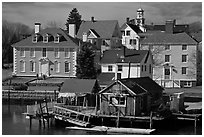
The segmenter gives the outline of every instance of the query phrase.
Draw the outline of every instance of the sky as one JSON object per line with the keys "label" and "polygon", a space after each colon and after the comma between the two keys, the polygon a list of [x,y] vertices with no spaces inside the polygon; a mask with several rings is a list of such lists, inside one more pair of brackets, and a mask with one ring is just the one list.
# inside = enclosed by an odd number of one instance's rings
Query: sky
{"label": "sky", "polygon": [[42,27],[51,22],[56,22],[59,27],[65,28],[66,19],[67,19],[70,12],[73,8],[77,8],[81,16],[82,14],[82,20],[90,20],[92,16],[97,20],[118,20],[120,26],[125,22],[127,17],[131,19],[136,18],[136,12],[138,8],[144,9],[145,19],[145,24],[149,24],[153,22],[155,24],[164,24],[166,20],[172,19],[176,19],[176,24],[186,24],[198,21],[202,21],[202,2],[121,2],[123,1],[115,2],[54,2],[56,1],[48,2],[22,2],[2,2],[2,20],[7,20],[13,22],[17,22],[22,23],[29,26],[29,27],[33,28],[35,22],[40,22],[42,25]]}

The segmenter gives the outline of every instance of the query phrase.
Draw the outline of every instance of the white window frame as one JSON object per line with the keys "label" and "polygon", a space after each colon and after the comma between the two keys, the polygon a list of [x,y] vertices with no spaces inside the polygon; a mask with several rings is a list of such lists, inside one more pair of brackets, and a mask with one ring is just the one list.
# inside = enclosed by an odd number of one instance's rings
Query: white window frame
{"label": "white window frame", "polygon": [[[164,60],[164,62],[168,63],[171,62],[171,55],[165,55]],[[166,56],[169,56],[169,61],[166,61]]]}
{"label": "white window frame", "polygon": [[[112,65],[108,65],[108,72],[112,72],[113,72],[113,66]],[[111,71],[109,69],[109,67],[111,67]]]}
{"label": "white window frame", "polygon": [[[35,70],[36,67],[34,66],[36,65],[35,61],[31,60],[30,61],[30,72],[35,72],[36,68]],[[31,68],[31,63],[33,63],[33,71]]]}
{"label": "white window frame", "polygon": [[48,43],[48,34],[45,34],[43,37],[43,43]]}
{"label": "white window frame", "polygon": [[[19,66],[20,72],[25,72],[26,68],[25,69],[26,65],[25,67],[26,64],[24,60],[20,60],[19,63],[20,61],[20,67]],[[22,66],[21,62],[23,63],[23,65],[22,67],[21,64]],[[21,67],[24,69],[22,70],[21,71]]]}
{"label": "white window frame", "polygon": [[184,81],[184,85],[182,86],[187,87],[192,87],[192,81]]}
{"label": "white window frame", "polygon": [[[166,50],[170,50],[171,49],[171,45],[168,44],[168,45],[165,45],[165,51]],[[170,47],[167,49],[166,48],[168,46]]]}
{"label": "white window frame", "polygon": [[[188,45],[186,44],[184,44],[180,47],[182,47],[182,51],[184,51],[188,50]],[[186,45],[186,49],[183,49],[183,46]]]}
{"label": "white window frame", "polygon": [[[25,57],[25,48],[20,48],[20,57]],[[22,54],[23,54],[23,55],[22,56]]]}
{"label": "white window frame", "polygon": [[[109,101],[109,107],[110,106],[114,106],[112,105],[122,107],[126,107],[127,101],[127,100],[126,96],[121,96],[123,97],[119,96],[115,96],[116,95],[112,94],[108,96]],[[125,100],[124,99],[124,104],[120,105],[122,104],[114,104],[110,103],[111,101],[112,103],[111,99],[113,98],[124,98]],[[119,101],[119,103],[120,103],[120,102]]]}
{"label": "white window frame", "polygon": [[[130,36],[131,31],[130,30],[126,30],[126,36]],[[129,31],[129,35],[127,35],[128,33]]]}
{"label": "white window frame", "polygon": [[[70,58],[70,49],[68,48],[64,48],[64,54],[65,58]],[[67,50],[67,51],[66,52],[66,50]]]}
{"label": "white window frame", "polygon": [[[184,63],[186,63],[188,62],[188,55],[186,54],[182,54],[181,62]],[[183,56],[186,56],[186,61],[184,62],[183,61]]]}
{"label": "white window frame", "polygon": [[54,43],[59,43],[59,37],[60,37],[58,33],[57,36],[54,37]]}
{"label": "white window frame", "polygon": [[[181,74],[183,75],[187,75],[188,73],[188,67],[181,67]],[[186,74],[183,74],[182,72],[182,68],[186,68]]]}
{"label": "white window frame", "polygon": [[[56,61],[54,63],[54,70],[56,73],[60,73],[60,62]],[[56,64],[58,69],[57,71],[56,69]]]}
{"label": "white window frame", "polygon": [[[70,73],[71,67],[71,62],[67,61],[65,61],[64,64],[64,72],[67,73]],[[66,71],[66,63],[68,63],[69,71],[67,72]]]}
{"label": "white window frame", "polygon": [[38,38],[36,33],[32,38],[32,42],[35,43],[37,43],[37,40]]}
{"label": "white window frame", "polygon": [[[47,57],[47,48],[42,48],[42,57]],[[43,49],[46,49],[46,53],[45,51],[46,56],[43,56]]]}
{"label": "white window frame", "polygon": [[[118,71],[121,72],[123,71],[123,65],[118,65]],[[119,66],[121,66],[121,70],[119,70]]]}
{"label": "white window frame", "polygon": [[[35,48],[31,48],[30,49],[30,57],[35,57]],[[33,56],[32,53],[32,51],[33,52]],[[33,51],[31,50],[33,49]]]}
{"label": "white window frame", "polygon": [[[54,48],[54,54],[55,58],[59,58],[59,48]],[[57,57],[56,55],[57,53]]]}

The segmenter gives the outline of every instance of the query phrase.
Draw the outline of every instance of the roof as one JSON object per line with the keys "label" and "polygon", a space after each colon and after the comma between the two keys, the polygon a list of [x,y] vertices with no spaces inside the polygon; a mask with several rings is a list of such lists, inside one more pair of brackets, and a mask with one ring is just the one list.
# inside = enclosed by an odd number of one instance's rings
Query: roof
{"label": "roof", "polygon": [[121,30],[127,29],[125,28],[128,26],[134,31],[137,33],[142,33],[142,32],[139,27],[139,26],[128,23],[125,23],[121,26]]}
{"label": "roof", "polygon": [[81,25],[80,26],[79,30],[77,34],[77,38],[83,39],[82,38],[84,32],[88,32],[90,28],[91,29],[96,31],[95,32],[101,37],[99,38],[111,38],[113,36],[114,32],[115,29],[118,23],[118,21],[116,20],[95,20],[94,22],[92,21],[83,21]]}
{"label": "roof", "polygon": [[[119,62],[124,63],[130,63],[128,62],[135,63],[140,63],[144,57],[148,54],[148,50],[137,50],[129,49],[125,48],[125,58],[124,55],[124,48],[123,50],[119,49],[108,50],[104,52],[104,54],[101,60],[101,63],[108,64],[121,63]],[[124,58],[121,57],[123,56]]]}
{"label": "roof", "polygon": [[141,44],[145,45],[156,44],[195,44],[196,46],[197,42],[192,38],[188,35],[189,34],[183,33],[171,34],[163,32],[156,32],[158,33],[153,33],[145,38],[141,41]]}
{"label": "roof", "polygon": [[203,41],[202,40],[202,31],[200,31],[198,32],[192,33],[190,34],[192,37],[193,38],[199,42]]}
{"label": "roof", "polygon": [[59,33],[64,39],[58,43],[54,43],[54,40],[52,40],[47,43],[43,43],[43,40],[42,39],[37,42],[38,43],[34,43],[33,44],[32,39],[35,34],[34,32],[30,37],[28,37],[25,39],[21,40],[21,41],[16,43],[12,45],[14,47],[19,46],[23,47],[22,46],[28,47],[26,46],[36,46],[40,47],[45,46],[73,46],[71,47],[76,46],[78,46],[78,42],[80,41],[70,36],[69,35],[67,32],[59,28],[47,28],[43,30],[38,33],[37,34],[42,37],[43,36],[47,34],[51,35],[52,36],[57,36]]}
{"label": "roof", "polygon": [[61,88],[60,93],[91,93],[95,92],[95,86],[99,86],[95,84],[99,84],[97,82],[97,80],[93,79],[68,79],[66,80],[65,80]]}
{"label": "roof", "polygon": [[100,37],[100,36],[94,29],[90,29],[90,30],[96,37]]}
{"label": "roof", "polygon": [[101,73],[97,78],[100,85],[108,85],[112,83],[115,79],[115,73]]}
{"label": "roof", "polygon": [[161,86],[156,83],[155,81],[148,77],[142,77],[138,78],[131,78],[121,79],[120,81],[135,93],[141,90],[142,89],[148,91],[160,91],[164,90]]}
{"label": "roof", "polygon": [[[164,89],[154,81],[151,78],[147,77],[141,77],[137,78],[127,78],[119,80],[117,81],[120,83],[131,91],[131,93],[134,93],[136,95],[143,93],[144,93],[148,92],[146,93],[154,94],[156,92],[162,92]],[[106,91],[106,89],[110,89],[108,88],[114,84],[112,84],[110,85],[104,89],[99,92],[102,93]]]}

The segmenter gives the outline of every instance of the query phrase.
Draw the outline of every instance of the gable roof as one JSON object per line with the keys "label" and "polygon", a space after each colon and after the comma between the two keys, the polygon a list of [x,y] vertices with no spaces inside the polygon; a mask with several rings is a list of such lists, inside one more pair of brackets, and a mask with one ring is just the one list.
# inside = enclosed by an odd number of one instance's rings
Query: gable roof
{"label": "gable roof", "polygon": [[128,23],[124,23],[121,27],[121,30],[125,30],[127,27],[128,25],[134,32],[138,33],[142,33],[142,32],[139,27],[139,26]]}
{"label": "gable roof", "polygon": [[158,45],[161,44],[173,44],[171,45],[176,44],[191,44],[196,45],[197,43],[194,39],[189,36],[188,34],[184,33],[171,34],[163,32],[156,32],[158,33],[153,33],[149,35],[141,41],[141,44],[145,45],[158,44]]}
{"label": "gable roof", "polygon": [[[133,50],[125,48],[125,57],[124,55],[124,51],[121,49],[109,50],[105,51],[103,56],[101,60],[101,63],[107,64],[122,63],[130,63],[128,62],[135,63],[139,63],[141,62],[143,58],[145,58],[149,51],[147,50]],[[124,58],[121,57],[123,56]]]}
{"label": "gable roof", "polygon": [[60,34],[63,38],[63,40],[58,43],[54,43],[54,40],[50,41],[47,43],[43,43],[43,40],[42,39],[36,43],[33,43],[32,39],[35,34],[35,33],[25,39],[22,40],[12,45],[13,47],[22,46],[20,47],[25,46],[23,47],[33,46],[37,47],[48,46],[77,46],[78,48],[78,44],[79,40],[70,36],[69,35],[68,33],[60,28],[48,28],[44,29],[38,33],[37,34],[41,37],[46,36],[44,35],[48,34],[54,37]]}
{"label": "gable roof", "polygon": [[90,33],[91,31],[96,37],[100,37],[100,36],[94,29],[90,29]]}
{"label": "gable roof", "polygon": [[68,79],[66,80],[65,80],[61,88],[60,93],[89,93],[98,92],[96,91],[95,90],[95,89],[99,88],[95,86],[98,86],[97,80],[91,79]]}
{"label": "gable roof", "polygon": [[84,32],[88,32],[90,28],[91,29],[96,31],[95,32],[101,37],[99,38],[111,38],[113,36],[116,25],[117,27],[118,21],[116,20],[95,20],[97,21],[92,22],[94,21],[83,21],[81,25],[80,26],[79,30],[76,37],[82,39],[82,36]]}
{"label": "gable roof", "polygon": [[112,83],[115,79],[115,73],[101,73],[97,78],[100,85],[108,85]]}
{"label": "gable roof", "polygon": [[[164,89],[160,86],[154,81],[151,78],[147,77],[141,77],[137,78],[130,78],[122,79],[114,82],[116,83],[117,82],[124,86],[126,88],[127,88],[131,95],[131,93],[132,93],[136,95],[143,93],[146,93],[155,94],[155,92],[162,92]],[[106,91],[106,89],[108,89],[113,85],[115,84],[113,82],[112,84],[111,84],[104,89],[99,92],[100,93],[102,93]]]}

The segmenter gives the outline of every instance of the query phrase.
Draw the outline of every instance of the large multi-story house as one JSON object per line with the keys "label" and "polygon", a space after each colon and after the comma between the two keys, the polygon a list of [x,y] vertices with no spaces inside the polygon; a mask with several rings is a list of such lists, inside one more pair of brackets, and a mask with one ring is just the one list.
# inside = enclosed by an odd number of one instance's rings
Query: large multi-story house
{"label": "large multi-story house", "polygon": [[[102,73],[100,74],[98,78],[99,82],[100,85],[105,86],[105,85],[110,83],[113,80],[127,78],[149,77],[152,78],[152,55],[150,51],[146,50],[131,50],[124,47],[124,49],[119,49],[109,50],[105,51],[100,63],[101,63],[101,69]],[[105,83],[104,85],[102,84]]]}
{"label": "large multi-story house", "polygon": [[80,26],[79,30],[76,36],[77,38],[81,39],[85,42],[89,41],[91,43],[97,47],[97,51],[98,50],[102,52],[106,50],[121,47],[121,37],[120,28],[117,20],[95,20],[93,16],[91,19],[91,21],[83,21]]}
{"label": "large multi-story house", "polygon": [[14,59],[14,63],[13,74],[17,76],[42,76],[65,77],[75,77],[76,71],[76,59],[78,48],[79,40],[73,38],[75,34],[75,26],[72,24],[69,29],[70,29],[70,34],[68,34],[63,30],[59,28],[49,28],[41,30],[41,24],[39,23],[35,23],[35,33],[33,34],[29,37],[20,41],[20,42],[16,43],[12,45],[13,49]]}
{"label": "large multi-story house", "polygon": [[197,53],[197,49],[198,43],[186,33],[185,32],[181,33],[173,33],[174,25],[173,21],[166,26],[166,31],[153,32],[148,34],[141,34],[146,36],[144,38],[141,42],[141,49],[145,49],[146,50],[148,49],[152,51],[154,63],[153,66],[153,79],[159,83],[161,85],[165,87],[188,87],[195,86],[196,84],[196,79],[197,65],[196,67],[197,59],[196,60]]}

